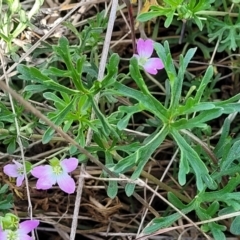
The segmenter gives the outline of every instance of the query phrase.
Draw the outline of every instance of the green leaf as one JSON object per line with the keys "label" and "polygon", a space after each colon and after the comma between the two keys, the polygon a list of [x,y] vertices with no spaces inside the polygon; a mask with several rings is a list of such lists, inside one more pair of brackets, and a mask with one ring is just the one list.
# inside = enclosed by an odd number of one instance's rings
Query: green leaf
{"label": "green leaf", "polygon": [[174,82],[178,80],[177,74],[176,71],[171,55],[169,44],[166,40],[164,43],[164,47],[159,43],[155,42],[154,45],[155,49],[157,53],[157,54],[163,62],[164,66],[168,76],[170,83],[171,87],[171,91],[172,90]]}
{"label": "green leaf", "polygon": [[[65,121],[65,117],[69,112],[72,108],[74,102],[75,102],[73,99],[70,103],[65,106],[65,108],[63,108],[58,114],[57,113],[53,119],[51,119],[56,125],[60,125],[61,124]],[[49,127],[46,131],[43,136],[42,141],[44,144],[48,143],[52,138],[55,131],[55,130]]]}
{"label": "green leaf", "polygon": [[128,87],[118,82],[115,82],[114,85],[116,91],[113,92],[116,94],[121,95],[136,99],[137,100],[141,103],[142,109],[145,109],[151,112],[162,120],[162,121],[167,122],[168,120],[166,116],[167,116],[167,112],[163,105],[157,100],[153,97],[152,96],[148,96],[142,93],[141,92]]}
{"label": "green leaf", "polygon": [[187,158],[186,153],[184,150],[181,154],[179,167],[178,178],[179,184],[183,186],[184,185],[186,184],[186,176],[189,172],[190,170],[189,163]]}
{"label": "green leaf", "polygon": [[50,67],[49,69],[45,69],[41,72],[45,75],[51,75],[57,77],[71,77],[71,72],[70,72],[66,70],[62,70],[54,67]]}
{"label": "green leaf", "polygon": [[164,24],[164,27],[167,28],[170,26],[173,20],[174,15],[174,11],[171,11],[170,13],[166,15],[167,17]]}
{"label": "green leaf", "polygon": [[221,231],[225,231],[226,229],[226,227],[213,222],[208,224],[212,234],[213,234],[214,239],[218,240],[219,239],[224,240],[226,239],[225,234]]}
{"label": "green leaf", "polygon": [[[111,180],[110,179],[108,185],[107,189],[107,193],[108,197],[112,198],[111,199],[115,198],[118,192],[118,186],[117,181]],[[105,152],[105,166],[109,169],[114,166],[112,155],[107,149]],[[102,175],[105,175],[105,171],[104,174]],[[107,172],[106,175],[108,175]]]}
{"label": "green leaf", "polygon": [[215,201],[212,203],[211,204],[207,209],[206,212],[209,214],[207,215],[214,216],[218,211],[220,206],[219,202]]}
{"label": "green leaf", "polygon": [[239,36],[238,31],[240,24],[240,18],[238,17],[237,19],[233,19],[228,15],[226,15],[223,20],[219,20],[218,18],[208,16],[208,23],[211,27],[211,31],[208,36],[209,36],[209,42],[214,41],[212,40],[218,39],[221,43],[218,48],[218,51],[221,52],[227,49],[235,51],[239,44]]}
{"label": "green leaf", "polygon": [[[192,168],[194,172],[196,179],[197,187],[199,191],[203,190],[205,186],[204,187],[204,183],[206,184],[208,188],[212,189],[216,189],[217,185],[213,179],[210,176],[207,168],[200,158],[196,151],[190,146],[180,134],[177,130],[173,129],[172,129],[171,133],[173,137],[177,143],[181,151],[181,153],[187,160],[189,164]],[[183,170],[182,174],[187,174],[187,172]]]}
{"label": "green leaf", "polygon": [[11,209],[13,206],[13,204],[5,200],[3,201],[1,201],[0,204],[0,209],[4,210]]}
{"label": "green leaf", "polygon": [[221,136],[216,146],[215,147],[214,152],[218,158],[221,158],[223,155],[223,151],[225,151],[226,147],[225,149],[226,144],[229,144],[229,139],[228,137],[230,128],[230,124],[231,122],[229,118],[226,118],[222,127],[222,131]]}
{"label": "green leaf", "polygon": [[158,220],[157,223],[153,223],[155,222],[148,224],[148,226],[142,231],[146,234],[150,234],[159,230],[163,228],[169,227],[170,226],[179,219],[181,218],[181,215],[179,213],[175,213],[171,215],[166,217],[162,217],[157,219]]}
{"label": "green leaf", "polygon": [[7,42],[7,43],[11,41],[11,38],[8,37],[2,33],[0,33],[0,37],[6,42]]}
{"label": "green leaf", "polygon": [[[101,123],[101,129],[106,138],[107,137],[111,134],[115,137],[113,138],[119,139],[119,136],[117,132],[112,126],[109,122],[108,120],[102,113],[98,107],[93,97],[91,96],[89,96],[89,100],[92,104],[94,110],[98,118]],[[93,125],[92,126],[93,128]]]}
{"label": "green leaf", "polygon": [[200,125],[208,121],[216,118],[222,115],[223,111],[223,108],[216,108],[214,109],[203,111],[195,117],[190,119],[183,119],[183,118],[173,123],[172,122],[172,127],[173,127],[178,130],[181,129],[190,129],[196,127],[203,127],[203,125]]}
{"label": "green leaf", "polygon": [[240,93],[238,94],[237,94],[234,96],[228,99],[223,101],[215,102],[213,103],[218,107],[222,107],[227,106],[231,103],[238,101],[240,98]]}
{"label": "green leaf", "polygon": [[220,166],[221,170],[229,168],[229,167],[234,160],[239,159],[240,153],[240,140],[239,140],[235,142],[229,151],[227,156],[225,160],[220,163]]}
{"label": "green leaf", "polygon": [[0,189],[0,194],[2,194],[6,193],[8,189],[8,185],[6,184],[4,184]]}
{"label": "green leaf", "polygon": [[233,221],[230,228],[230,232],[235,235],[240,235],[240,226],[239,228],[240,224],[240,216],[237,216]]}
{"label": "green leaf", "polygon": [[215,191],[207,192],[203,192],[199,193],[198,198],[198,199],[202,199],[202,201],[207,202],[219,201],[224,202],[228,205],[234,207],[236,212],[237,211],[240,210],[240,206],[239,202],[240,194],[239,192],[233,193],[232,193],[235,189],[240,183],[240,175],[235,176],[237,177],[232,177],[228,182],[226,186],[225,185],[222,189]]}
{"label": "green leaf", "polygon": [[164,47],[159,43],[155,43],[154,45],[157,53],[163,62],[166,71],[170,82],[171,90],[171,100],[170,109],[174,109],[178,106],[182,91],[182,84],[184,79],[184,75],[186,70],[187,65],[194,53],[195,53],[196,49],[190,49],[187,53],[184,59],[183,56],[180,56],[180,66],[181,66],[177,75],[172,59],[169,47],[169,44],[166,42],[164,42]]}
{"label": "green leaf", "polygon": [[139,15],[138,14],[137,20],[140,22],[145,22],[150,20],[156,17],[163,15],[161,12],[151,11],[152,12],[143,13]]}
{"label": "green leaf", "polygon": [[28,13],[28,18],[29,20],[39,11],[41,6],[44,2],[44,0],[37,0],[35,1],[34,2],[34,3],[31,9]]}
{"label": "green leaf", "polygon": [[177,111],[178,115],[189,114],[196,112],[204,111],[205,110],[209,110],[215,108],[215,107],[214,103],[208,102],[201,102],[197,104],[195,103],[195,99],[191,98],[188,98],[185,105],[183,106],[179,106],[177,109]]}
{"label": "green leaf", "polygon": [[120,112],[127,113],[122,119],[121,118],[117,124],[118,129],[122,130],[126,128],[128,124],[129,120],[132,116],[135,113],[139,112],[143,110],[141,106],[141,104],[136,104],[132,106],[120,106],[119,109]]}
{"label": "green leaf", "polygon": [[218,214],[219,216],[223,216],[227,214],[235,213],[237,211],[231,206],[226,206],[228,207],[224,207],[224,208],[219,210]]}
{"label": "green leaf", "polygon": [[[11,113],[12,114],[0,115],[0,121],[2,121],[12,123],[14,122],[14,119],[15,115]],[[4,114],[4,110],[3,112],[0,113],[3,114]]]}
{"label": "green leaf", "polygon": [[185,208],[187,206],[181,202],[172,192],[168,192],[168,199],[174,206],[180,210]]}
{"label": "green leaf", "polygon": [[44,98],[46,99],[57,103],[64,107],[66,104],[64,101],[55,94],[51,92],[47,92],[43,93]]}
{"label": "green leaf", "polygon": [[45,75],[41,73],[38,69],[33,67],[28,67],[24,65],[20,64],[19,64],[17,68],[18,72],[22,74],[22,75],[19,76],[20,79],[31,81],[36,81],[38,83],[44,83],[46,81],[51,81],[51,79]]}
{"label": "green leaf", "polygon": [[[114,172],[119,173],[125,172],[126,171],[131,168],[136,164],[137,165],[131,177],[132,180],[136,180],[140,175],[144,167],[149,160],[150,157],[157,148],[163,142],[165,138],[168,133],[168,131],[167,127],[163,127],[147,144],[141,147],[135,152],[122,160],[119,162],[117,164],[114,168]],[[132,195],[136,184],[128,183],[126,186],[125,190],[127,195],[130,196]]]}
{"label": "green leaf", "polygon": [[135,188],[135,184],[131,183],[127,183],[125,187],[125,192],[128,197],[132,196],[132,195],[134,192]]}
{"label": "green leaf", "polygon": [[179,5],[183,4],[184,1],[182,0],[164,0],[165,3],[169,5],[173,8],[177,8]]}
{"label": "green leaf", "polygon": [[209,66],[206,71],[204,76],[201,82],[200,86],[199,86],[195,96],[194,99],[195,102],[200,102],[201,99],[203,94],[206,87],[210,81],[213,75],[213,67],[211,66]]}
{"label": "green leaf", "polygon": [[93,136],[93,139],[95,143],[97,143],[98,146],[104,151],[106,147],[105,146],[104,141],[105,143],[105,138],[104,140],[103,136],[101,136],[97,133],[96,132]]}
{"label": "green leaf", "polygon": [[[182,217],[182,215],[178,213],[175,213],[166,217],[162,217],[153,219],[151,223],[146,226],[148,227],[144,228],[143,233],[148,234],[150,234],[159,230],[160,229],[165,228],[170,226],[175,222]],[[181,209],[181,212],[184,214],[186,214],[194,210],[195,208],[195,203],[193,200],[187,207],[183,209]]]}
{"label": "green leaf", "polygon": [[[76,142],[78,142],[80,146],[85,147],[86,145],[85,133],[83,128],[82,128],[80,124],[77,131],[77,137],[75,139]],[[93,128],[92,128],[93,130],[95,129]],[[90,126],[91,128],[91,125]]]}
{"label": "green leaf", "polygon": [[126,145],[121,145],[117,146],[117,145],[113,147],[113,150],[119,150],[125,152],[129,154],[134,152],[138,150],[141,145],[139,142],[133,142],[131,143],[130,143]]}
{"label": "green leaf", "polygon": [[109,197],[112,199],[114,199],[116,196],[118,192],[118,186],[117,181],[114,181],[110,180],[108,184],[107,191],[108,198]]}
{"label": "green leaf", "polygon": [[71,77],[76,89],[80,91],[81,92],[87,92],[87,91],[84,87],[81,81],[81,77],[83,65],[85,61],[86,57],[87,56],[82,55],[77,61],[77,68],[74,67],[73,61],[70,54],[69,43],[67,39],[68,38],[62,37],[59,40],[58,44],[57,46],[53,46],[54,51],[61,57],[66,65],[69,72],[70,74],[71,72]]}
{"label": "green leaf", "polygon": [[24,88],[24,92],[26,92],[37,93],[42,92],[49,89],[49,87],[43,85],[37,84],[33,84],[35,85],[28,85]]}
{"label": "green leaf", "polygon": [[211,3],[215,1],[211,0],[200,0],[196,2],[198,3],[196,5],[195,2],[197,1],[191,1],[189,2],[191,10],[192,8],[194,12],[197,12],[202,10],[206,10],[210,8],[211,7]]}
{"label": "green leaf", "polygon": [[183,79],[187,69],[187,67],[190,61],[193,57],[197,49],[198,48],[192,48],[190,49],[189,49],[184,57],[181,54],[180,57],[180,65],[178,73],[178,78]]}
{"label": "green leaf", "polygon": [[220,107],[223,108],[223,113],[226,114],[230,114],[238,112],[240,112],[240,102],[236,103],[232,103],[224,104]]}
{"label": "green leaf", "polygon": [[202,20],[201,22],[200,18],[195,15],[193,15],[193,18],[200,31],[202,31],[203,27]]}
{"label": "green leaf", "polygon": [[118,71],[118,67],[120,59],[118,55],[119,54],[113,54],[110,56],[109,63],[107,65],[107,75],[102,79],[101,83],[103,87],[108,87],[112,85],[116,80],[117,75]]}
{"label": "green leaf", "polygon": [[11,140],[10,140],[8,145],[7,148],[7,153],[12,154],[13,154],[16,149],[16,139],[15,138],[11,138]]}
{"label": "green leaf", "polygon": [[104,147],[105,151],[105,165],[109,168],[113,167],[114,163],[112,155],[109,151],[110,150],[106,149],[106,147]]}
{"label": "green leaf", "polygon": [[196,211],[196,213],[199,219],[203,220],[207,220],[211,218],[204,208],[201,207],[200,201],[199,200],[197,204],[198,204],[195,211]]}
{"label": "green leaf", "polygon": [[147,95],[151,95],[149,91],[147,85],[146,87],[145,81],[144,81],[140,72],[139,69],[138,61],[137,61],[136,57],[132,57],[130,61],[130,72],[131,76],[134,80],[141,91],[142,93]]}
{"label": "green leaf", "polygon": [[68,120],[70,121],[66,120],[68,121],[64,121],[63,130],[65,132],[67,132],[69,130],[73,123],[73,120]]}
{"label": "green leaf", "polygon": [[136,173],[132,175],[131,179],[135,180],[138,178],[139,174],[139,170],[143,168],[149,159],[152,154],[165,138],[168,133],[168,129],[164,126],[151,140],[145,145],[141,147],[135,152],[127,157],[123,159],[119,162],[117,164],[114,168],[115,173],[122,173],[128,170],[134,166],[135,164],[139,166],[135,169]]}
{"label": "green leaf", "polygon": [[78,38],[81,44],[81,35],[77,29],[71,22],[67,21],[66,21],[61,24],[64,26],[65,26],[73,32],[76,37],[78,37]]}
{"label": "green leaf", "polygon": [[[179,62],[180,67],[178,73],[178,74],[175,78],[175,80],[171,82],[171,103],[170,107],[171,109],[175,109],[179,104],[179,101],[181,97],[182,91],[182,85],[184,80],[184,76],[186,71],[186,69],[190,61],[194,55],[197,49],[198,48],[191,48],[193,49],[189,49],[184,58],[181,54],[180,57],[180,64]],[[168,68],[168,66],[167,66],[164,68]]]}
{"label": "green leaf", "polygon": [[24,65],[19,64],[17,68],[18,72],[22,74],[22,75],[19,76],[19,78],[27,81],[35,81],[42,84],[50,89],[57,91],[61,91],[64,92],[68,94],[74,94],[79,93],[79,91],[68,88],[62,85],[57,83],[47,76],[43,74],[36,68],[32,67],[28,67]]}

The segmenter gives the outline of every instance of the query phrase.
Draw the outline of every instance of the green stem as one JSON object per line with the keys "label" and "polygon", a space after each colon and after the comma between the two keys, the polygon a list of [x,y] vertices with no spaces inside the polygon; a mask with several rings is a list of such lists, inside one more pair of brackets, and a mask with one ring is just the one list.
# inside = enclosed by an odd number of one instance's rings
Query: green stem
{"label": "green stem", "polygon": [[[21,136],[27,137],[30,140],[37,140],[42,139],[43,135],[37,134],[32,134],[22,133],[21,131]],[[15,135],[15,133],[13,133],[8,130],[4,129],[0,129],[0,135],[4,135],[3,134],[8,136],[11,135]],[[51,141],[56,141],[67,142],[67,140],[65,138],[61,137],[52,137]]]}
{"label": "green stem", "polygon": [[207,11],[203,10],[195,13],[197,14],[195,15],[199,15],[214,16],[224,16],[228,15],[232,17],[237,17],[240,15],[237,13],[232,13],[220,11]]}

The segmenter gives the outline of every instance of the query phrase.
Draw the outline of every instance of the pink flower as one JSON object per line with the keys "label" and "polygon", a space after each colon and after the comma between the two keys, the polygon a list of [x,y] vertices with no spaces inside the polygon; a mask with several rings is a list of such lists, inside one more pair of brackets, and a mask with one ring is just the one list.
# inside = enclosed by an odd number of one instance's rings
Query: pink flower
{"label": "pink flower", "polygon": [[32,240],[32,237],[31,237],[27,234],[32,231],[34,229],[39,225],[39,220],[28,220],[19,224],[19,228],[17,230],[13,230],[7,229],[3,230],[0,226],[0,239],[3,240]]}
{"label": "pink flower", "polygon": [[38,189],[44,189],[42,190],[50,189],[54,184],[58,183],[59,187],[65,192],[69,194],[73,193],[75,190],[76,185],[72,177],[70,177],[68,173],[73,171],[77,168],[78,164],[78,159],[74,158],[64,159],[63,161],[59,162],[59,160],[55,158],[51,160],[50,161],[50,165],[38,166],[34,168],[31,172],[34,177],[38,178],[36,185],[37,190]]}
{"label": "pink flower", "polygon": [[4,167],[3,172],[7,175],[11,177],[17,178],[16,184],[17,182],[16,186],[21,186],[24,179],[24,171],[23,164],[20,163],[14,160],[13,159],[14,164],[8,164],[5,166]]}
{"label": "pink flower", "polygon": [[137,42],[137,50],[138,54],[134,54],[134,57],[136,57],[138,61],[138,64],[147,72],[154,75],[157,74],[157,70],[164,68],[163,62],[158,58],[150,58],[152,54],[154,49],[153,44],[154,42],[150,39],[148,39],[144,41],[143,39],[139,39]]}

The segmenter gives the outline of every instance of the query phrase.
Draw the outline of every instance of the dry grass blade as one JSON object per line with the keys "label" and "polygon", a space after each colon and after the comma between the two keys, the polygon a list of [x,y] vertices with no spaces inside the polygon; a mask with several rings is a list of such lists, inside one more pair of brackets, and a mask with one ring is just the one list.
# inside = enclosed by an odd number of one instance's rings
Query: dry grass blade
{"label": "dry grass blade", "polygon": [[[211,9],[195,14],[203,24],[201,32],[194,19],[182,19],[179,13],[183,7],[178,7],[173,16],[174,22],[166,28],[166,22],[172,20],[164,14],[149,21],[137,22],[154,15],[158,11],[173,10],[167,4],[148,0],[85,0],[74,2],[70,0],[60,1],[46,0],[38,16],[30,20],[32,26],[11,42],[19,49],[6,60],[0,50],[0,55],[2,75],[0,79],[0,101],[0,114],[4,108],[12,117],[10,124],[0,119],[0,182],[7,183],[16,201],[14,212],[20,219],[37,217],[42,222],[37,233],[52,236],[67,240],[75,240],[80,236],[89,239],[129,240],[166,239],[200,239],[200,235],[209,240],[216,233],[225,235],[227,239],[237,233],[236,217],[240,215],[237,201],[239,180],[238,172],[234,168],[239,169],[239,159],[229,160],[229,169],[221,169],[222,163],[232,148],[238,139],[240,128],[238,124],[240,78],[239,69],[239,54],[233,54],[231,49],[222,50],[225,43],[223,35],[210,41],[217,24],[210,27],[211,18],[217,14],[217,23],[233,29],[238,9],[235,3],[220,3],[214,11],[215,3],[211,5]],[[69,195],[61,191],[58,185],[46,191],[37,189],[35,180],[28,174],[24,163],[25,185],[18,187],[4,172],[7,161],[20,158],[24,161],[29,161],[34,167],[55,157],[64,159],[69,155],[76,156],[82,163],[69,175],[77,184],[76,192]],[[146,60],[135,62],[132,57],[136,50],[135,38],[150,39],[161,44],[154,44],[152,58],[161,56],[165,67],[155,75],[149,75],[144,66]],[[64,121],[55,122],[54,116],[60,110],[53,98],[59,102],[73,101],[66,110],[77,118],[62,114]],[[46,86],[26,75],[25,80],[22,71],[35,70],[50,78]],[[66,49],[69,54],[67,61],[61,51],[64,46],[62,39],[66,40]],[[221,211],[228,210],[232,203],[235,213],[223,215]],[[72,77],[67,62],[80,74]],[[31,0],[22,2],[24,10],[28,10]],[[165,138],[160,135],[162,126],[167,127]],[[8,140],[12,138],[15,145],[9,150]],[[50,85],[50,80],[58,84],[60,91]],[[224,114],[212,119],[215,110]],[[17,14],[13,17],[14,27],[19,21]],[[51,127],[54,131],[53,136],[45,134]],[[21,64],[18,73],[15,69],[25,59],[27,64]],[[240,42],[238,38],[233,38],[231,44]],[[40,139],[51,139],[45,145]],[[83,90],[78,92],[78,80]],[[225,119],[229,120],[226,127],[223,123]],[[176,79],[180,82],[174,90]],[[151,98],[156,108],[150,106]],[[162,111],[162,117],[158,112],[162,105]],[[163,44],[166,39],[170,48]],[[34,90],[41,85],[43,90]],[[229,202],[224,198],[223,193],[229,198]],[[190,5],[190,1],[185,1],[186,6]],[[197,51],[193,52],[192,47],[197,47]],[[139,45],[137,54],[141,55]],[[118,69],[113,67],[117,61]],[[185,29],[181,30],[183,21]],[[208,11],[210,18],[205,17]],[[171,107],[176,98],[175,106]],[[228,26],[226,19],[230,19]],[[193,100],[197,94],[197,101]],[[209,64],[212,70],[208,71]],[[177,97],[173,96],[175,90]],[[111,129],[110,134],[106,129]]]}

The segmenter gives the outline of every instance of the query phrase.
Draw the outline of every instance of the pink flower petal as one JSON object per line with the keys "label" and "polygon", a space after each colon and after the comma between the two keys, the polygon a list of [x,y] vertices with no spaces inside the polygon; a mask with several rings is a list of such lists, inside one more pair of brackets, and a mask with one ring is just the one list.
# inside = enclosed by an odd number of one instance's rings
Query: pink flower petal
{"label": "pink flower petal", "polygon": [[150,58],[153,52],[154,47],[153,46],[153,41],[150,39],[148,39],[144,41],[143,39],[139,39],[137,43],[137,51],[140,57],[149,58]]}
{"label": "pink flower petal", "polygon": [[22,239],[27,240],[33,240],[31,236],[30,238],[30,236],[25,234],[24,235],[20,234],[22,235],[19,235],[19,239],[22,240]]}
{"label": "pink flower petal", "polygon": [[17,170],[17,166],[14,164],[6,164],[8,165],[4,166],[3,172],[7,175],[11,177],[18,177],[19,175],[19,174]]}
{"label": "pink flower petal", "polygon": [[21,186],[24,179],[24,175],[19,176],[17,178],[16,185],[17,187]]}
{"label": "pink flower petal", "polygon": [[23,167],[23,164],[22,164],[17,161],[13,160],[14,164],[16,165],[18,169]]}
{"label": "pink flower petal", "polygon": [[73,178],[72,178],[67,174],[63,174],[59,176],[58,176],[57,180],[58,186],[59,184],[60,189],[69,194],[70,194],[74,193],[76,186],[74,181]]}
{"label": "pink flower petal", "polygon": [[164,66],[162,62],[159,58],[150,58],[143,67],[144,67],[145,71],[149,73],[154,75],[157,74],[157,69],[159,70],[163,68],[164,68]]}
{"label": "pink flower petal", "polygon": [[46,177],[46,175],[51,175],[52,173],[52,167],[48,165],[43,165],[45,166],[39,166],[35,167],[31,170],[31,174],[35,177],[37,178]]}
{"label": "pink flower petal", "polygon": [[0,239],[3,240],[7,240],[7,232],[2,230],[1,226],[0,229]]}
{"label": "pink flower petal", "polygon": [[51,166],[47,165],[43,166],[39,166],[32,169],[31,173],[34,177],[39,178],[36,184],[36,188],[45,190],[49,189],[55,184],[57,179],[56,178],[55,174],[54,174]]}
{"label": "pink flower petal", "polygon": [[36,189],[43,190],[47,190],[51,188],[52,188],[53,184],[52,183],[48,181],[44,181],[43,179],[39,178],[37,181],[36,185]]}
{"label": "pink flower petal", "polygon": [[26,234],[30,232],[34,229],[39,225],[39,220],[27,220],[19,224],[19,228],[18,233],[21,234]]}
{"label": "pink flower petal", "polygon": [[50,176],[46,178],[40,178],[37,180],[36,187],[38,189],[46,190],[51,188],[55,183],[56,185],[57,180],[55,175],[51,175],[53,176]]}
{"label": "pink flower petal", "polygon": [[71,158],[67,159],[64,159],[64,160],[60,162],[60,166],[62,167],[64,171],[68,172],[72,172],[73,171],[77,168],[78,164],[78,159],[76,158]]}

